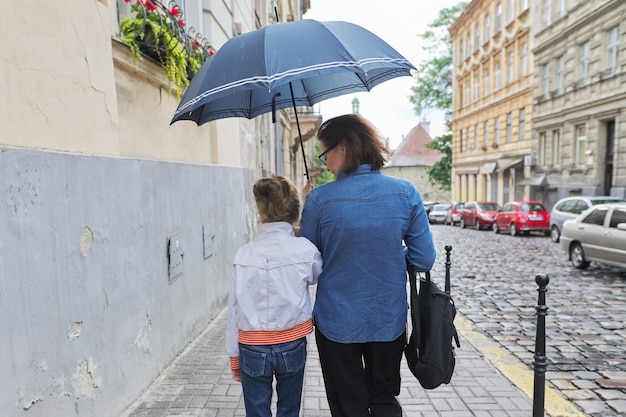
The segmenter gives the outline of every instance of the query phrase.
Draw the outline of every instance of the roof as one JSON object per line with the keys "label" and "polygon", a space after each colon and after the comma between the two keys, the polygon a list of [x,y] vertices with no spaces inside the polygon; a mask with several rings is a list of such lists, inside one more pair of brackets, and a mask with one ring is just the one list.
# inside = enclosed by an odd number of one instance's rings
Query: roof
{"label": "roof", "polygon": [[420,123],[410,130],[398,147],[395,150],[389,161],[385,166],[388,167],[397,166],[431,166],[442,158],[443,154],[435,150],[428,150],[425,145],[433,139]]}

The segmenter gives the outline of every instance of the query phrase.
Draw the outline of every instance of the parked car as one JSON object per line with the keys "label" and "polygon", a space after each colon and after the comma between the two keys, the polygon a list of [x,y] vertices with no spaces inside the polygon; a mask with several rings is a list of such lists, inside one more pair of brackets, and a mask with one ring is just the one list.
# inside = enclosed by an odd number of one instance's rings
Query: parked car
{"label": "parked car", "polygon": [[560,240],[561,247],[567,252],[568,256],[574,267],[581,269],[587,268],[592,261],[622,268],[626,268],[626,203],[596,204],[573,220],[566,220],[563,224]]}
{"label": "parked car", "polygon": [[502,209],[497,212],[492,227],[494,233],[507,232],[513,236],[517,236],[521,233],[527,233],[535,231],[544,233],[546,236],[550,235],[550,214],[542,203],[537,201],[513,201],[505,204]]}
{"label": "parked car", "polygon": [[463,208],[465,203],[461,202],[454,202],[446,213],[445,224],[454,226],[455,224],[459,224],[461,220],[461,216],[460,212]]}
{"label": "parked car", "polygon": [[460,224],[462,228],[469,226],[476,228],[477,230],[484,229],[490,229],[498,210],[501,208],[496,202],[482,201],[472,201],[466,203],[461,211],[461,217]]}
{"label": "parked car", "polygon": [[431,210],[428,214],[429,223],[433,224],[444,223],[445,221],[446,215],[448,211],[451,207],[451,204],[435,204]]}
{"label": "parked car", "polygon": [[428,215],[434,206],[435,204],[439,204],[438,202],[434,201],[424,201],[423,204],[427,215]]}
{"label": "parked car", "polygon": [[559,240],[564,221],[570,219],[574,219],[584,211],[594,205],[599,204],[619,202],[625,202],[626,200],[620,197],[612,196],[576,196],[560,199],[553,207],[550,213],[550,228],[552,241],[559,242]]}

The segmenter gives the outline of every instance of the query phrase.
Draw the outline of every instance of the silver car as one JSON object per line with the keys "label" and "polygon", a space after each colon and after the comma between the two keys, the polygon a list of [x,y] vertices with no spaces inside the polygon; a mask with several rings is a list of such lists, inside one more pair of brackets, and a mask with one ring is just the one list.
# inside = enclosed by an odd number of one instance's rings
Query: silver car
{"label": "silver car", "polygon": [[447,211],[451,208],[451,204],[435,204],[428,214],[428,219],[431,224],[445,223]]}
{"label": "silver car", "polygon": [[626,202],[624,198],[613,196],[576,196],[564,198],[558,201],[553,207],[550,213],[550,234],[552,241],[559,242],[559,240],[564,221],[570,219],[574,219],[584,211],[596,204],[600,204],[618,202]]}
{"label": "silver car", "polygon": [[566,220],[563,224],[560,240],[561,248],[566,251],[573,266],[579,269],[587,268],[592,261],[622,268],[626,268],[626,203],[597,204],[573,220]]}

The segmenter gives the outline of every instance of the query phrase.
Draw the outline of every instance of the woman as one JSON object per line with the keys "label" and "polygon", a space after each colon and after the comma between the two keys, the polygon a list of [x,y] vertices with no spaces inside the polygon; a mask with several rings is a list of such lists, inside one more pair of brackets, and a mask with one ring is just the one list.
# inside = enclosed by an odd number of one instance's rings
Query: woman
{"label": "woman", "polygon": [[322,153],[319,158],[336,177],[335,181],[303,193],[306,197],[299,235],[310,239],[322,253],[324,268],[319,278],[313,314],[316,338],[325,385],[332,417],[402,416],[402,409],[396,398],[400,391],[400,366],[406,339],[407,300],[406,285],[407,278],[403,242],[408,248],[407,256],[418,272],[430,270],[436,255],[428,222],[419,191],[408,181],[383,175],[380,171],[389,152],[377,130],[366,120],[351,113],[331,119],[322,124],[318,132]]}

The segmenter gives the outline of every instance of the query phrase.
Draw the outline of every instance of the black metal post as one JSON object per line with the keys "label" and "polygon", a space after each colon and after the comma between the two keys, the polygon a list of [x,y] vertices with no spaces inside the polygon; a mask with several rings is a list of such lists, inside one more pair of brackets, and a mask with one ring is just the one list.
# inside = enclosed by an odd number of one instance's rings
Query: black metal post
{"label": "black metal post", "polygon": [[545,410],[545,375],[547,367],[546,349],[545,320],[548,308],[545,301],[545,295],[549,281],[549,276],[545,274],[537,274],[535,280],[538,285],[538,303],[535,307],[537,316],[536,339],[534,362],[534,385],[533,408],[533,417],[543,417]]}
{"label": "black metal post", "polygon": [[445,292],[450,295],[450,267],[451,263],[450,258],[452,247],[451,245],[446,245],[445,248],[446,253],[445,272]]}

